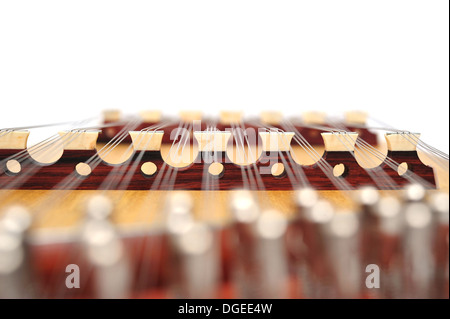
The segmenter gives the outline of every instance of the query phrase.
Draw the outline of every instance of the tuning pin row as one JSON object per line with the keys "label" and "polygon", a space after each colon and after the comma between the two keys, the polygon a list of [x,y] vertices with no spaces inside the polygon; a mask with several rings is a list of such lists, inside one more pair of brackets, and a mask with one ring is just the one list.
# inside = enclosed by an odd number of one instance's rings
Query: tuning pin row
{"label": "tuning pin row", "polygon": [[[448,295],[448,237],[448,195],[441,193],[432,194],[426,201],[426,192],[420,185],[414,184],[404,188],[403,199],[390,195],[382,195],[375,189],[366,187],[360,190],[357,198],[361,212],[337,211],[327,202],[319,198],[316,192],[310,189],[303,189],[296,192],[296,199],[298,213],[293,222],[296,238],[289,247],[301,286],[302,296],[309,298],[358,298],[362,297],[377,298],[434,298]],[[369,274],[375,268],[379,274],[377,284],[367,282]]]}
{"label": "tuning pin row", "polygon": [[[358,191],[359,212],[340,210],[319,196],[318,192],[308,187],[295,192],[297,212],[292,220],[275,210],[262,207],[252,191],[232,191],[230,203],[233,221],[225,236],[223,229],[196,218],[193,199],[189,192],[172,192],[168,194],[163,211],[165,218],[163,236],[168,245],[164,246],[156,235],[145,235],[153,243],[158,242],[158,251],[166,252],[150,256],[151,247],[142,244],[144,257],[138,259],[111,220],[115,205],[104,195],[90,197],[86,205],[86,214],[80,227],[79,244],[69,258],[82,267],[84,289],[80,295],[101,298],[121,298],[133,296],[143,273],[150,274],[150,268],[164,267],[169,278],[156,288],[166,290],[166,296],[180,298],[208,298],[223,297],[224,272],[229,271],[232,275],[227,278],[234,289],[230,296],[244,298],[287,298],[291,297],[320,298],[431,298],[448,296],[448,266],[449,202],[448,195],[439,192],[428,194],[418,185],[410,185],[404,189],[402,198],[381,194],[375,189],[366,187]],[[32,297],[39,293],[34,284],[32,266],[26,239],[31,222],[30,215],[20,207],[12,207],[0,216],[0,296],[8,298]],[[224,242],[230,243],[233,263],[224,266]],[[379,268],[379,281],[368,283],[368,271]],[[146,264],[142,259],[148,257],[150,261]],[[160,276],[153,269],[152,275]],[[155,289],[147,285],[143,289]]]}

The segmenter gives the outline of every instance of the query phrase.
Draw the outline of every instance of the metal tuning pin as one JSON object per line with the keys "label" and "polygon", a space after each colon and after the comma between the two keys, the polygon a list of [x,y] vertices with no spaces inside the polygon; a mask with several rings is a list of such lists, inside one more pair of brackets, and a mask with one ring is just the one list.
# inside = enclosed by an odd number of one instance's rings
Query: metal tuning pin
{"label": "metal tuning pin", "polygon": [[403,289],[405,298],[431,298],[434,294],[435,261],[433,251],[434,225],[433,215],[429,205],[422,201],[424,192],[418,187],[412,185],[407,187],[405,193],[409,202],[405,203],[404,210],[405,230],[403,238],[403,251],[405,267],[404,268],[404,285]]}
{"label": "metal tuning pin", "polygon": [[263,296],[266,298],[288,298],[288,287],[289,283],[287,257],[287,252],[285,244],[285,240],[288,223],[286,217],[279,212],[274,210],[269,210],[263,212],[259,217],[256,223],[257,243],[256,257],[259,264],[260,280]]}
{"label": "metal tuning pin", "polygon": [[28,230],[31,224],[31,217],[26,209],[20,206],[13,206],[8,208],[0,218],[0,299],[9,298],[31,298],[36,297],[36,293],[35,289],[30,283],[34,282],[30,262],[30,258],[28,248],[25,241]]}
{"label": "metal tuning pin", "polygon": [[[376,213],[377,209],[376,208],[380,201],[380,196],[379,192],[375,187],[369,186],[364,186],[357,191],[356,200],[360,208],[361,216],[361,227],[364,231],[361,234],[361,241],[362,263],[365,265],[373,265],[371,264],[379,265],[380,261],[380,253],[379,244],[381,236],[378,227],[380,222]],[[378,289],[373,289],[369,291],[371,299],[381,297],[379,294],[380,290]]]}
{"label": "metal tuning pin", "polygon": [[110,218],[114,208],[111,200],[107,197],[103,195],[94,195],[87,200],[86,211],[86,215],[87,219],[98,220],[105,220]]}
{"label": "metal tuning pin", "polygon": [[214,231],[206,224],[195,220],[192,214],[193,206],[193,202],[191,196],[187,193],[182,192],[170,194],[166,204],[167,224],[167,228],[171,245],[171,263],[172,267],[170,277],[170,289],[173,297],[180,298],[213,298],[218,296],[220,275],[220,264],[218,239]]}
{"label": "metal tuning pin", "polygon": [[371,289],[370,293],[372,297],[389,298],[400,298],[403,289],[401,280],[402,266],[402,238],[404,227],[404,218],[402,213],[403,207],[399,199],[392,196],[382,196],[373,209],[375,228],[373,232],[374,238],[367,249],[372,251],[374,259],[365,260],[364,265],[366,266],[372,264],[379,266],[381,275],[384,279],[382,284],[379,289]]}
{"label": "metal tuning pin", "polygon": [[303,296],[307,298],[332,298],[336,296],[332,286],[331,267],[326,254],[326,246],[327,242],[324,236],[324,227],[332,221],[335,212],[333,207],[327,200],[319,199],[302,211],[301,218],[303,239],[305,246],[304,258],[306,263],[306,271],[300,278],[301,291]]}
{"label": "metal tuning pin", "polygon": [[305,215],[310,215],[312,209],[319,200],[318,192],[312,188],[308,187],[297,190],[294,194],[294,201],[297,208],[297,212],[293,220],[288,226],[287,245],[291,264],[296,276],[298,285],[298,294],[303,293],[303,295],[311,295],[308,293],[310,286],[308,284],[310,277],[307,260],[308,252],[308,248],[306,244],[306,235],[308,232],[308,224]]}
{"label": "metal tuning pin", "polygon": [[307,188],[303,188],[296,191],[294,197],[295,195],[295,202],[297,206],[300,210],[300,215],[305,210],[309,210],[318,202],[319,198],[317,191],[312,188],[308,187]]}
{"label": "metal tuning pin", "polygon": [[436,274],[435,278],[436,288],[436,298],[449,298],[449,197],[448,193],[438,192],[430,196],[429,201],[431,207],[436,221],[437,222],[435,234],[434,251],[436,263]]}
{"label": "metal tuning pin", "polygon": [[379,192],[375,187],[369,186],[364,186],[358,190],[357,196],[356,200],[360,207],[361,213],[361,220],[362,226],[365,230],[363,240],[363,247],[371,246],[373,243],[373,236],[376,229],[377,222],[376,213],[376,207],[380,200],[380,196]]}
{"label": "metal tuning pin", "polygon": [[330,265],[334,286],[337,298],[361,298],[362,274],[360,250],[360,224],[359,217],[355,212],[349,211],[338,211],[325,226],[326,251]]}
{"label": "metal tuning pin", "polygon": [[287,251],[285,243],[288,223],[286,217],[277,211],[271,210],[260,212],[259,208],[252,194],[248,191],[243,190],[234,192],[231,204],[231,208],[235,219],[236,247],[237,262],[235,270],[235,280],[237,287],[239,297],[244,298],[288,298],[288,270]]}
{"label": "metal tuning pin", "polygon": [[131,282],[131,275],[130,262],[127,255],[122,241],[114,225],[109,219],[113,209],[113,205],[107,197],[101,196],[96,196],[88,200],[86,220],[82,226],[81,239],[83,255],[93,272],[92,281],[93,292],[96,298],[125,298],[130,296]]}
{"label": "metal tuning pin", "polygon": [[194,218],[192,213],[193,209],[193,200],[189,193],[185,192],[174,192],[167,195],[166,203],[164,208],[165,212],[167,229],[169,234],[176,234],[181,233],[187,229],[194,222]]}

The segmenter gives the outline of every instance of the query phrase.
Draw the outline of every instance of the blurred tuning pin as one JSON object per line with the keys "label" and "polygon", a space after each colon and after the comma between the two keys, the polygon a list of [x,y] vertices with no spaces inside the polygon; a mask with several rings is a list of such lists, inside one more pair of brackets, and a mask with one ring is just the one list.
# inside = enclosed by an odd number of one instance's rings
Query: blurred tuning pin
{"label": "blurred tuning pin", "polygon": [[431,195],[429,201],[432,209],[436,216],[436,219],[439,224],[448,226],[449,222],[449,194],[447,193],[439,192]]}
{"label": "blurred tuning pin", "polygon": [[360,205],[364,208],[373,208],[373,206],[377,204],[380,199],[380,195],[378,190],[374,187],[370,186],[365,186],[361,188],[360,188],[357,199]]}
{"label": "blurred tuning pin", "polygon": [[28,230],[31,224],[31,217],[26,209],[20,206],[12,206],[6,210],[0,219],[0,298],[32,298],[35,294],[34,287],[30,285],[32,277],[32,272],[31,268],[28,248],[25,241]]}
{"label": "blurred tuning pin", "polygon": [[[361,228],[364,230],[361,235],[361,240],[362,260],[365,265],[375,264],[379,265],[380,259],[378,247],[381,235],[378,228],[379,220],[376,215],[376,207],[380,200],[380,196],[379,192],[375,187],[369,186],[364,186],[357,191],[356,200],[360,207],[361,213]],[[377,289],[371,294],[378,293]]]}
{"label": "blurred tuning pin", "polygon": [[334,279],[333,283],[337,293],[337,297],[342,298],[360,298],[362,273],[361,266],[361,258],[359,254],[360,248],[360,240],[359,236],[360,230],[360,224],[359,217],[356,213],[349,211],[343,211],[335,213],[331,220],[325,226],[326,249]]}
{"label": "blurred tuning pin", "polygon": [[216,232],[207,225],[194,220],[192,214],[193,204],[191,196],[187,192],[172,193],[166,201],[167,227],[172,249],[171,257],[172,261],[171,286],[172,292],[177,298],[206,298],[217,297],[219,279],[220,275],[220,249],[218,238]]}
{"label": "blurred tuning pin", "polygon": [[305,215],[310,214],[310,210],[314,207],[319,200],[318,192],[309,186],[295,191],[294,195],[294,199],[297,209],[297,213],[288,227],[287,242],[287,246],[291,260],[290,262],[298,279],[300,286],[300,291],[306,296],[312,296],[310,291],[311,285],[309,283],[311,275],[308,270],[307,256],[308,254],[308,248],[305,241],[307,238],[307,229],[308,225],[306,221]]}
{"label": "blurred tuning pin", "polygon": [[420,201],[424,199],[426,194],[425,188],[421,185],[416,183],[415,183],[405,186],[404,191],[404,197],[405,201],[412,202]]}
{"label": "blurred tuning pin", "polygon": [[287,250],[285,246],[285,238],[288,224],[286,217],[279,212],[274,210],[269,210],[262,213],[259,217],[256,223],[257,233],[257,243],[256,252],[259,265],[261,291],[264,298],[288,298],[288,279]]}
{"label": "blurred tuning pin", "polygon": [[90,266],[93,267],[94,293],[97,298],[125,298],[129,296],[131,285],[131,271],[128,257],[125,250],[124,245],[115,227],[110,220],[111,215],[113,211],[113,204],[109,198],[103,195],[96,195],[88,199],[86,210],[86,219],[82,225],[81,236],[82,249],[85,258]]}
{"label": "blurred tuning pin", "polygon": [[430,195],[429,201],[437,222],[437,228],[435,234],[434,251],[436,263],[436,274],[435,278],[436,286],[436,298],[448,298],[449,291],[448,287],[449,279],[449,240],[448,242],[449,234],[449,196],[447,193],[440,192]]}
{"label": "blurred tuning pin", "polygon": [[296,191],[294,197],[295,195],[295,202],[297,206],[301,210],[306,209],[310,209],[318,202],[319,198],[317,191],[310,187],[306,187],[308,188],[303,188]]}
{"label": "blurred tuning pin", "polygon": [[231,208],[233,215],[235,219],[238,223],[250,223],[254,222],[257,218],[259,214],[259,208],[255,199],[251,192],[246,190],[237,190],[232,195],[231,204]]}
{"label": "blurred tuning pin", "polygon": [[433,284],[435,273],[435,261],[433,251],[433,242],[434,228],[432,211],[426,203],[420,202],[411,202],[406,204],[404,209],[405,227],[405,231],[403,240],[405,269],[404,270],[405,297],[410,298],[429,298],[433,296],[434,292]]}
{"label": "blurred tuning pin", "polygon": [[384,279],[380,289],[372,289],[370,293],[382,298],[397,298],[401,297],[402,288],[401,277],[402,272],[401,267],[402,258],[401,251],[401,244],[404,226],[404,217],[402,213],[403,209],[402,204],[396,197],[390,196],[382,196],[373,209],[373,215],[375,219],[374,223],[375,227],[373,234],[373,239],[369,246],[364,242],[363,251],[368,251],[372,253],[372,259],[365,259],[364,265],[375,264],[379,266],[382,275]]}
{"label": "blurred tuning pin", "polygon": [[386,235],[397,236],[401,235],[404,227],[404,222],[402,214],[402,205],[400,201],[395,197],[391,196],[385,196],[380,199],[376,206],[375,211],[376,216],[378,219],[378,228],[381,233]]}
{"label": "blurred tuning pin", "polygon": [[189,193],[185,192],[171,192],[167,197],[165,206],[166,224],[169,234],[173,234],[182,233],[188,229],[194,221],[192,213],[193,207],[193,200]]}
{"label": "blurred tuning pin", "polygon": [[306,248],[304,255],[307,266],[307,273],[301,276],[302,282],[302,292],[306,298],[332,298],[337,296],[332,288],[331,266],[326,254],[326,241],[324,235],[324,227],[331,222],[335,213],[333,206],[327,200],[319,199],[308,209],[304,210],[301,216],[303,239]]}
{"label": "blurred tuning pin", "polygon": [[220,275],[220,248],[216,234],[208,225],[198,222],[193,222],[181,232],[172,233],[171,237],[173,253],[173,265],[174,271],[171,278],[172,284],[172,290],[176,298],[212,298],[217,297]]}
{"label": "blurred tuning pin", "polygon": [[271,210],[260,212],[257,204],[252,194],[245,190],[235,191],[232,197],[231,204],[231,209],[234,215],[235,221],[235,230],[237,237],[236,249],[237,249],[236,281],[240,296],[244,298],[287,298],[287,281],[288,277],[287,260],[287,250],[285,244],[285,239],[288,225],[286,217],[277,211]]}
{"label": "blurred tuning pin", "polygon": [[288,278],[287,250],[285,246],[285,239],[287,227],[287,220],[279,211],[270,210],[262,212],[254,222],[246,229],[238,229],[239,245],[238,247],[240,256],[237,276],[239,292],[243,298],[288,298]]}
{"label": "blurred tuning pin", "polygon": [[107,219],[111,217],[114,207],[112,202],[109,198],[104,195],[94,195],[87,200],[86,211],[87,217],[92,219],[97,220]]}

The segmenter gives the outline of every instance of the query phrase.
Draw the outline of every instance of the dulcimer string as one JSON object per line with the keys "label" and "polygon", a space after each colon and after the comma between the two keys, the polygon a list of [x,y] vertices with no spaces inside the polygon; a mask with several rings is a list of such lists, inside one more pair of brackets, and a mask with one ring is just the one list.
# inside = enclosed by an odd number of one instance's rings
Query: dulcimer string
{"label": "dulcimer string", "polygon": [[[385,155],[374,147],[362,139],[363,138],[358,137],[356,141],[356,145],[359,146],[365,145],[362,148],[366,150],[371,154],[388,165],[392,169],[395,171],[399,171],[400,164],[392,159],[387,155]],[[408,170],[403,176],[412,183],[417,183],[422,185],[427,188],[433,187],[432,185],[418,176],[412,172]],[[370,169],[365,168],[366,172],[370,173],[375,170],[380,171],[378,167]],[[331,126],[337,126],[341,128],[343,126],[334,122]],[[392,185],[392,181],[387,185]],[[405,135],[400,133],[403,138]],[[387,177],[388,180],[392,180],[391,178]],[[415,144],[412,145],[415,146]]]}
{"label": "dulcimer string", "polygon": [[[301,167],[297,165],[294,165],[295,161],[294,160],[289,152],[285,152],[285,154],[279,150],[277,152],[278,157],[282,160],[284,166],[285,172],[288,176],[291,183],[295,188],[298,183],[297,179],[298,175],[304,175]],[[261,126],[262,130],[269,133],[274,132],[274,133],[283,134],[281,141],[283,148],[288,148],[288,145],[286,145],[286,141],[285,132],[275,127],[258,122],[256,126]],[[289,158],[289,160],[292,165],[288,165],[284,156],[286,153]],[[303,183],[307,183],[307,180],[302,177],[299,178]]]}
{"label": "dulcimer string", "polygon": [[[139,131],[138,135],[136,137],[136,141],[129,145],[126,151],[124,151],[119,161],[119,164],[115,164],[112,171],[102,183],[99,188],[102,190],[107,190],[116,187],[115,189],[124,191],[126,190],[144,155],[148,145],[152,142],[152,139],[157,131],[162,129],[172,124],[174,122],[162,122],[162,123],[145,128]],[[145,133],[149,132],[151,130],[151,135],[147,138],[147,142],[143,145],[145,138]],[[132,151],[132,155],[127,159],[127,156]],[[141,149],[138,151],[133,151],[133,148]],[[116,175],[124,177],[116,179]],[[133,156],[137,153],[136,157]]]}
{"label": "dulcimer string", "polygon": [[[23,150],[3,160],[2,162],[5,162],[11,159],[14,159],[19,161],[29,156],[31,152],[39,150],[42,147],[46,145],[50,142],[59,138],[59,134],[55,134],[41,141],[36,144],[26,148]],[[78,126],[90,121],[88,118],[84,120],[73,122],[67,122],[71,124],[72,129],[73,129]],[[23,129],[44,128],[52,126],[54,126],[50,124],[51,125],[47,124],[48,125],[43,125],[32,127],[34,126],[23,127]],[[4,134],[0,135],[0,137],[11,133],[15,131],[17,131],[17,129],[6,129],[8,130],[6,134]]]}
{"label": "dulcimer string", "polygon": [[[359,140],[360,145],[366,149],[374,156],[378,159],[382,161],[384,160],[387,166],[388,165],[393,171],[398,171],[400,164],[393,160],[388,156],[387,156],[366,142],[361,140],[360,142]],[[407,179],[412,183],[418,183],[422,185],[426,188],[432,188],[432,185],[419,176],[413,172],[412,171],[408,171],[402,176]]]}
{"label": "dulcimer string", "polygon": [[57,126],[70,125],[70,126],[77,125],[83,123],[90,122],[94,120],[98,119],[97,115],[96,117],[93,117],[77,121],[70,121],[54,123],[50,123],[37,125],[28,126],[16,127],[6,128],[0,129],[0,131],[6,130],[11,132],[13,131],[22,130],[26,130],[40,128],[45,128]]}
{"label": "dulcimer string", "polygon": [[[15,160],[21,162],[26,159],[28,160],[23,163],[26,167],[28,164],[33,162],[33,156],[42,155],[43,157],[47,157],[55,155],[59,150],[59,148],[74,140],[77,136],[74,134],[70,140],[67,140],[66,137],[71,133],[78,130],[80,131],[84,129],[79,129],[71,128],[62,135],[56,134],[32,146],[28,147],[21,151],[3,160],[2,163],[4,163],[10,160]],[[89,119],[76,122],[72,122],[75,127],[91,120]],[[49,149],[54,151],[50,152],[49,153]],[[44,127],[43,125],[38,127]],[[83,128],[86,130],[88,128]]]}
{"label": "dulcimer string", "polygon": [[[414,140],[419,148],[433,154],[439,158],[444,159],[442,160],[448,161],[450,156],[446,153],[440,150],[425,142],[420,138],[412,134],[408,134],[407,138],[410,138]],[[371,117],[372,120],[380,123],[384,126],[380,127],[375,127],[358,124],[352,124],[353,127],[358,128],[373,130],[387,131],[399,133],[412,133],[406,130],[397,129],[393,127],[382,122],[378,119]]]}
{"label": "dulcimer string", "polygon": [[[290,181],[290,182],[294,189],[298,188],[299,181],[298,181],[296,177],[294,172],[299,170],[297,169],[300,168],[300,165],[297,165],[291,155],[290,152],[285,152],[283,153],[282,151],[278,150],[278,158],[281,159],[285,171]],[[279,134],[281,133],[283,137],[281,138],[281,142],[284,149],[289,148],[291,147],[287,145],[285,134],[286,132],[275,127],[267,126],[266,126],[265,130],[270,133],[271,132],[275,132]],[[289,159],[290,163],[290,166],[287,162],[285,158],[285,155],[287,155]],[[294,171],[290,168],[298,168],[293,170]]]}
{"label": "dulcimer string", "polygon": [[[114,183],[119,183],[119,190],[125,190],[129,183],[128,177],[133,175],[126,175],[131,172],[134,173],[144,153],[143,151],[138,151],[138,160],[135,162],[131,162],[121,163],[125,165],[114,171],[123,178],[118,179],[120,182],[110,179],[111,175],[107,177],[108,183],[102,184],[100,188],[105,191],[114,187]],[[299,165],[295,165],[296,162],[289,152],[284,153],[278,150],[279,157],[284,165],[289,179],[292,185],[296,187],[300,186],[300,176],[304,176],[306,185],[308,185],[306,176],[298,174],[291,168],[296,168],[303,172],[303,168]],[[244,168],[241,167],[242,172],[248,171],[248,176],[243,174],[244,186],[246,183],[247,189],[260,190],[265,186],[260,187],[258,181],[258,177],[260,177],[258,167],[254,162]],[[362,153],[364,159],[369,160],[374,164],[374,159],[369,155],[379,156],[381,160],[385,160],[381,155],[385,156],[384,154],[363,140],[360,139],[356,141],[357,151]],[[220,183],[220,179],[212,177],[206,171],[207,167],[204,163],[202,181],[202,190],[205,191],[215,190]],[[167,190],[173,190],[176,180],[177,173],[179,169],[168,165],[168,171],[164,178],[162,176],[162,185],[168,185]],[[308,142],[301,134],[295,134],[294,139],[303,149],[307,151],[313,159],[318,159],[314,154],[318,154],[316,150]],[[159,129],[164,126],[164,122],[157,125],[142,129],[137,136],[136,146],[141,146],[141,138],[143,138],[143,133],[153,129],[152,136]],[[186,132],[184,130],[176,149],[178,153],[182,143],[181,153],[183,154],[189,138],[184,135],[191,131],[192,126],[188,124]],[[340,133],[346,130],[332,129],[328,128],[328,131],[336,135],[343,145],[349,145],[340,138],[344,138],[348,141],[351,137]],[[246,135],[242,138],[240,129],[236,134],[236,135],[240,136],[242,143],[242,151],[246,154],[253,151],[251,149],[247,152],[245,152],[244,145],[244,138],[247,143],[247,147],[250,148],[250,144]],[[115,148],[123,139],[123,135],[118,133],[115,137],[119,136],[117,143],[112,143],[104,150],[109,152]],[[206,133],[218,134],[216,123],[209,123],[206,129]],[[265,131],[268,132],[276,132],[282,134],[286,134],[286,132],[275,127],[266,126]],[[87,130],[83,129],[80,129],[72,132],[71,136],[77,136]],[[328,162],[324,161],[325,163],[317,164],[325,169],[332,167]],[[393,170],[396,164],[398,170],[398,163],[389,158],[387,162],[391,164]],[[409,140],[411,138],[415,138],[413,134],[409,137],[407,133],[403,138],[408,139],[413,145],[415,140]],[[66,185],[65,189],[70,189],[77,184],[70,181],[70,183]],[[150,254],[152,249],[160,248],[160,246],[151,246],[149,250],[145,249],[143,250],[149,254]],[[387,181],[386,183],[394,181],[388,176],[380,176]],[[146,265],[141,269],[147,270],[152,266],[151,262],[150,265]],[[235,124],[234,129],[240,128],[241,123],[245,127],[243,122],[240,123],[238,128]],[[218,162],[217,154],[214,154],[214,160]],[[125,133],[125,138],[128,134],[128,129],[121,133]],[[68,291],[64,290],[62,294],[64,295]],[[157,190],[161,184],[158,184],[156,187]],[[284,138],[280,140],[284,143],[285,139]],[[158,175],[165,170],[160,170]],[[412,178],[411,177],[411,181],[418,181]],[[144,213],[150,210],[142,210]],[[290,129],[286,129],[286,131],[293,131]],[[240,143],[237,149],[240,150]],[[153,272],[147,272],[146,275],[147,275]],[[285,149],[287,145],[283,144]],[[352,152],[349,148],[348,152]],[[252,168],[255,170],[253,174]],[[173,143],[171,148],[174,148]],[[62,140],[63,136],[59,139]],[[291,146],[288,147],[292,150]],[[318,161],[320,162],[320,157]],[[61,216],[62,214],[57,215]]]}
{"label": "dulcimer string", "polygon": [[239,123],[239,128],[236,123],[231,123],[233,136],[237,135],[235,136],[236,145],[236,149],[239,155],[240,159],[243,159],[243,165],[240,165],[243,178],[244,182],[243,189],[256,190],[264,190],[264,185],[260,179],[259,174],[259,170],[256,164],[257,159],[255,154],[253,156],[252,146],[245,132],[245,127],[243,123]]}
{"label": "dulcimer string", "polygon": [[[143,218],[147,211],[150,212],[152,211],[149,207],[154,207],[153,211],[158,215],[155,218],[164,222],[166,217],[164,213],[165,211],[164,203],[169,191],[173,190],[174,184],[171,180],[175,178],[178,168],[170,166],[165,160],[151,188],[148,192],[149,196],[147,196],[139,215],[141,216],[138,220]],[[139,268],[137,276],[139,289],[143,287],[149,278],[149,274],[157,273],[156,271],[152,272],[151,256],[155,254],[154,250],[158,248],[157,254],[162,247],[152,244],[150,235],[144,239],[139,250],[143,252],[141,263],[142,267]],[[175,151],[178,154],[181,143],[183,143],[182,152],[183,157],[183,151],[190,138],[190,131],[191,125],[185,121],[179,123],[178,129],[169,151],[169,155],[170,157],[171,151],[174,147],[178,137],[180,137],[179,144],[178,142]],[[159,204],[162,203],[163,207],[156,207],[150,195],[153,194],[153,191],[157,191],[161,185],[165,185],[162,199],[160,198]],[[150,284],[154,284],[157,278],[150,278],[151,280]],[[167,173],[164,171],[167,166]],[[183,160],[181,156],[179,160]],[[150,249],[147,248],[150,244]]]}
{"label": "dulcimer string", "polygon": [[[286,129],[291,130],[295,133],[293,139],[308,155],[314,162],[325,174],[328,178],[339,190],[343,190],[345,194],[348,194],[348,196],[351,196],[349,192],[354,188],[344,180],[333,175],[333,168],[315,149],[298,130],[290,121],[287,120],[283,122],[283,125]],[[326,129],[329,130],[329,128]]]}
{"label": "dulcimer string", "polygon": [[[78,173],[74,171],[53,187],[53,190],[63,190],[63,192],[51,192],[46,196],[44,197],[34,205],[35,212],[34,221],[41,223],[45,221],[44,218],[47,219],[51,217],[49,216],[45,217],[45,208],[51,207],[64,200],[83,180],[79,178]],[[107,149],[106,153],[101,156],[106,156],[128,135],[128,129],[135,127],[138,122],[131,122],[123,131],[116,135],[114,139],[112,139],[110,144]],[[102,160],[98,152],[85,162],[90,166],[92,170],[96,168],[100,164]],[[101,149],[106,149],[106,146]],[[76,133],[82,132],[81,130]]]}
{"label": "dulcimer string", "polygon": [[425,153],[430,155],[435,163],[442,169],[446,171],[448,171],[449,167],[449,162],[448,155],[444,153],[438,153],[434,151],[431,147],[425,146],[421,142],[419,138],[413,134],[402,134],[401,136],[405,139],[411,144],[415,146],[418,146],[419,150],[423,150]]}
{"label": "dulcimer string", "polygon": [[[20,187],[24,183],[37,171],[40,169],[39,165],[34,165],[35,163],[34,159],[32,158],[30,154],[22,155],[20,165],[28,171],[28,174],[22,174],[14,179],[14,181],[7,184],[3,184],[2,187],[9,189]],[[56,139],[44,148],[33,154],[43,154],[47,157],[52,157],[53,155],[57,155],[61,148],[62,147],[77,138],[81,131],[76,131],[75,134],[71,134],[67,133],[61,137]]]}
{"label": "dulcimer string", "polygon": [[[379,160],[386,163],[389,167],[395,171],[398,171],[400,164],[391,159],[390,157],[384,154],[368,143],[361,138],[359,136],[356,141],[356,146],[359,146],[375,157]],[[427,188],[430,188],[432,185],[418,176],[414,172],[409,171],[404,174],[404,177],[412,183],[418,183],[422,185]],[[330,122],[330,127],[334,127],[341,130],[347,129],[341,124],[334,122]],[[387,178],[388,184],[391,188],[394,185],[392,179],[386,175],[382,174]],[[369,174],[375,170],[382,172],[378,168],[366,169],[363,165],[363,167]],[[404,133],[400,135],[404,138]],[[359,148],[354,148],[357,150]],[[351,151],[350,153],[354,155]]]}
{"label": "dulcimer string", "polygon": [[[140,131],[134,143],[129,146],[127,151],[122,155],[121,161],[122,163],[121,165],[115,166],[113,170],[108,174],[107,178],[108,182],[103,184],[100,188],[101,192],[99,196],[106,196],[113,203],[114,203],[113,199],[107,196],[106,191],[110,189],[119,184],[118,190],[122,192],[127,188],[129,180],[127,180],[127,174],[131,172],[131,177],[136,169],[137,165],[145,152],[145,150],[154,134],[157,130],[166,126],[170,124],[170,122],[165,122],[167,123],[162,123],[145,128]],[[131,164],[131,160],[125,163],[122,162],[125,160],[125,156],[130,149],[130,147],[134,146],[138,149],[141,149],[141,151],[136,151],[139,153],[137,157],[133,163],[131,169],[127,172],[127,167]],[[147,141],[143,148],[141,148],[143,141],[144,133],[150,131],[148,130],[153,130],[150,139],[147,139]],[[83,253],[82,251],[78,251],[78,256],[71,256],[74,258],[82,257]],[[94,268],[89,263],[88,273],[94,271]],[[120,200],[120,194],[114,197],[117,201]],[[113,216],[108,216],[109,220]],[[118,180],[114,179],[119,176]],[[133,155],[130,157],[133,158]]]}
{"label": "dulcimer string", "polygon": [[[111,146],[111,150],[108,151],[110,151],[115,147],[126,137],[128,133],[128,129],[132,127],[136,127],[140,123],[134,122],[129,124],[132,126],[124,128],[123,133],[122,131],[117,134],[114,139],[114,141]],[[78,258],[83,256],[83,252],[79,249],[68,258],[75,260],[78,260]],[[68,186],[64,189],[71,189],[77,186],[75,185],[77,184],[72,184],[64,183]],[[60,290],[58,293],[59,296],[64,296],[64,294],[68,292],[65,290]],[[88,273],[92,272],[93,268],[89,263],[88,265],[89,269],[85,270]],[[56,281],[60,279],[58,276],[53,276],[52,280]],[[65,191],[67,196],[67,194],[71,191]],[[59,258],[65,257],[61,254]],[[60,198],[63,197],[59,193]],[[52,198],[48,198],[49,201]],[[54,203],[54,201],[51,202]]]}
{"label": "dulcimer string", "polygon": [[[326,162],[321,155],[316,152],[313,146],[308,143],[307,141],[292,123],[288,122],[285,125],[289,127],[288,129],[292,129],[296,134],[294,138],[304,150],[312,150],[312,152],[308,154],[314,154],[309,156],[320,166],[321,166],[323,171],[327,176],[336,186],[342,190],[345,190],[347,195],[351,197],[350,193],[347,191],[354,189],[346,181],[337,176],[332,173],[333,169],[330,164]],[[342,141],[340,136],[345,136],[346,139],[349,139],[350,144],[353,142],[350,137],[345,134],[340,133],[346,133],[346,130],[342,129],[338,129],[338,132],[327,127],[326,131],[331,133],[338,137],[339,142],[344,145],[348,152],[354,156],[352,150],[348,148],[348,145]],[[373,180],[377,183],[377,180],[373,174],[370,174]],[[323,165],[321,163],[323,160]],[[322,129],[325,127],[321,127]]]}

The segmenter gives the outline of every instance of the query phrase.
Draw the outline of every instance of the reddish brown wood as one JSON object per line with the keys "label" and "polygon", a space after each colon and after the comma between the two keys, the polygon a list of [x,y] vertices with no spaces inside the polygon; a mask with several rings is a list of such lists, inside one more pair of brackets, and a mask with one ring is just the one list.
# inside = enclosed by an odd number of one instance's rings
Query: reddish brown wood
{"label": "reddish brown wood", "polygon": [[[165,165],[160,153],[155,151],[149,151],[142,154],[136,153],[125,163],[118,165],[111,165],[101,161],[97,166],[93,167],[91,175],[87,177],[81,177],[75,171],[75,167],[78,163],[86,161],[96,155],[95,151],[64,151],[60,160],[50,165],[42,165],[30,159],[22,162],[22,171],[14,177],[3,172],[0,176],[0,182],[1,188],[17,189],[110,189],[146,190],[153,189],[168,190],[172,189],[189,190],[205,190],[204,175],[207,171],[205,166],[210,165],[210,161],[205,162],[206,153],[200,153],[198,159],[188,167],[178,169]],[[296,188],[287,174],[281,177],[275,177],[270,174],[261,174],[263,167],[270,172],[270,165],[277,163],[285,163],[288,171],[303,171],[311,186],[319,190],[336,190],[336,186],[317,164],[309,166],[301,166],[289,160],[289,155],[285,152],[277,154],[263,154],[255,166],[266,190],[290,190]],[[360,166],[350,152],[326,152],[322,158],[332,167],[338,164],[344,164],[347,169],[346,175],[341,178],[354,188],[366,185],[374,185],[382,189],[388,186],[380,176],[377,184],[372,178],[367,171]],[[228,190],[237,189],[253,185],[245,185],[241,167],[229,161],[225,152],[215,154],[215,159],[224,165],[224,174],[208,189],[215,190]],[[423,164],[418,157],[416,152],[390,152],[387,156],[399,163],[406,162],[412,171],[430,184],[430,187],[436,187],[433,169]],[[378,177],[380,168],[400,187],[411,181],[399,175],[396,171],[383,162],[377,169],[372,169]],[[148,161],[153,162],[157,167],[157,173],[151,177],[144,176],[140,170],[141,165]],[[159,185],[153,185],[158,174],[164,166],[165,176],[169,176],[168,172],[176,171],[176,178],[173,184],[169,182],[169,178],[162,178]],[[0,161],[6,159],[18,150],[0,150]],[[244,169],[248,173],[249,169],[255,176],[255,169],[252,165]],[[127,175],[131,173],[131,178],[126,182]]]}

